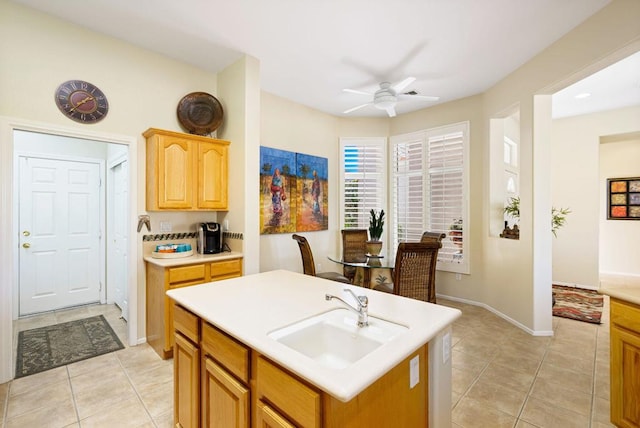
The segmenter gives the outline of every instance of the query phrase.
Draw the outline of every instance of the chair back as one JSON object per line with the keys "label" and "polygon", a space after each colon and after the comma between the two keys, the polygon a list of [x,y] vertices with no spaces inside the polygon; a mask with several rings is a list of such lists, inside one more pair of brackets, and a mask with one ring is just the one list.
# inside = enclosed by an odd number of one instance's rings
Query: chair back
{"label": "chair back", "polygon": [[[363,263],[367,261],[366,252],[366,242],[368,238],[368,233],[367,229],[341,229],[342,239],[342,259],[346,262],[359,262]],[[349,279],[353,283],[357,270],[357,268],[349,266],[343,266],[343,275]]]}
{"label": "chair back", "polygon": [[307,275],[316,276],[315,266],[312,251],[308,242],[306,238],[300,235],[294,234],[293,233],[292,238],[297,241],[300,251],[302,259],[303,265],[303,273]]}
{"label": "chair back", "polygon": [[435,241],[436,242],[441,242],[447,235],[444,233],[433,232],[425,231],[422,235],[420,242],[422,242],[422,243]]}
{"label": "chair back", "polygon": [[431,242],[409,243],[400,243],[397,250],[394,271],[394,281],[393,290],[395,294],[402,296],[425,301],[436,304],[435,276],[438,250],[442,247],[441,243],[433,239]]}

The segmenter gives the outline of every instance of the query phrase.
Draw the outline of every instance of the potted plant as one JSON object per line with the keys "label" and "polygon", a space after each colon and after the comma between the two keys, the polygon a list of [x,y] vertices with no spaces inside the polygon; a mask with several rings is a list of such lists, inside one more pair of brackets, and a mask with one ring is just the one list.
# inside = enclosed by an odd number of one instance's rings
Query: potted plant
{"label": "potted plant", "polygon": [[[565,225],[568,214],[572,212],[567,208],[562,208],[558,209],[552,206],[552,213],[551,230],[554,236],[557,237],[557,232],[561,227]],[[504,212],[514,219],[516,223],[513,228],[517,228],[517,223],[519,219],[520,215],[520,201],[519,197],[512,197],[507,205],[504,209]]]}
{"label": "potted plant", "polygon": [[366,247],[368,254],[375,256],[379,255],[382,248],[382,243],[380,239],[383,233],[384,221],[384,210],[382,210],[377,214],[375,210],[371,209],[370,213],[369,234],[370,239],[366,243]]}
{"label": "potted plant", "polygon": [[463,246],[462,245],[463,237],[462,238],[463,232],[463,222],[462,218],[455,218],[452,223],[449,227],[449,235],[453,243],[459,247]]}

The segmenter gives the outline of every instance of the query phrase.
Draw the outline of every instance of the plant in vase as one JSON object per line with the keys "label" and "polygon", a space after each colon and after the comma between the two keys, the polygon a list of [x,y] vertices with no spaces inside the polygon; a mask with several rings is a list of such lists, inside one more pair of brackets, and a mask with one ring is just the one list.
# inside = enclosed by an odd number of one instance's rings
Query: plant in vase
{"label": "plant in vase", "polygon": [[463,222],[462,218],[455,218],[452,223],[449,227],[449,235],[453,243],[458,247],[462,247],[463,239]]}
{"label": "plant in vase", "polygon": [[[552,213],[551,226],[551,230],[554,236],[557,237],[557,232],[561,227],[565,225],[568,214],[572,212],[567,208],[562,208],[558,209],[552,206],[551,215]],[[512,197],[507,205],[504,209],[504,212],[514,219],[515,223],[514,228],[518,233],[519,237],[519,232],[517,223],[520,217],[520,201],[519,197]]]}
{"label": "plant in vase", "polygon": [[382,243],[380,239],[383,233],[384,221],[384,210],[382,210],[377,214],[375,210],[371,209],[370,213],[369,234],[370,239],[366,243],[367,253],[375,256],[379,255],[382,248]]}

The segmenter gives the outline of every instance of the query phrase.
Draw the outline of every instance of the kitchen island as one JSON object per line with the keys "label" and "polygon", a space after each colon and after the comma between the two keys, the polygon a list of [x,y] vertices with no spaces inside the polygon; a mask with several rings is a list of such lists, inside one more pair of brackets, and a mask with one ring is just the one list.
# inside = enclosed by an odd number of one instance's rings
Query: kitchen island
{"label": "kitchen island", "polygon": [[[182,426],[207,426],[212,417],[227,417],[245,426],[368,426],[384,426],[386,421],[394,421],[388,426],[402,426],[405,419],[410,426],[451,426],[451,325],[461,314],[459,310],[287,271],[279,270],[167,291],[167,295],[176,302],[174,363],[175,383],[175,420]],[[289,328],[320,314],[336,313],[339,308],[354,319],[353,335],[370,332],[387,323],[399,329],[393,338],[343,365],[309,356],[277,339],[274,333],[284,328]],[[358,317],[340,301],[324,299],[327,293],[355,304],[345,288],[367,297],[370,326],[358,328],[355,324]],[[229,398],[216,397],[216,390]],[[307,336],[313,335],[312,330],[304,330]],[[254,425],[251,420],[265,425]]]}

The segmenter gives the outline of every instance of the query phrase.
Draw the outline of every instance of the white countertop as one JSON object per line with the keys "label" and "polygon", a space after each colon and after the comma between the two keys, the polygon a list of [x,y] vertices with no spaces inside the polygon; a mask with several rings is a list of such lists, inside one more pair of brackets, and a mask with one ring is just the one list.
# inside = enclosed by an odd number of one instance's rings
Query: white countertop
{"label": "white countertop", "polygon": [[[346,403],[407,357],[418,348],[428,342],[462,314],[459,310],[336,282],[283,270],[278,270],[221,281],[170,290],[166,294],[186,308],[260,353],[275,361],[322,390]],[[348,294],[343,292],[343,287],[349,287],[359,295],[367,295],[369,299],[369,315],[407,326],[407,331],[383,345],[345,369],[330,369],[267,336],[270,332],[304,319],[342,306],[339,302],[325,300],[325,294],[329,293],[348,299]]]}
{"label": "white countertop", "polygon": [[153,258],[150,254],[144,257],[145,261],[159,266],[166,267],[211,262],[239,258],[243,256],[243,253],[231,251],[233,252],[224,252],[216,254],[203,254],[195,253],[191,256],[187,257],[173,258]]}
{"label": "white countertop", "polygon": [[638,305],[640,305],[640,276],[609,274],[600,274],[600,286],[598,292],[606,295]]}

